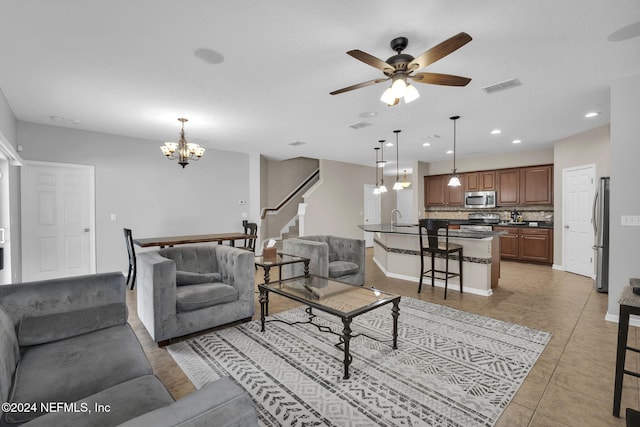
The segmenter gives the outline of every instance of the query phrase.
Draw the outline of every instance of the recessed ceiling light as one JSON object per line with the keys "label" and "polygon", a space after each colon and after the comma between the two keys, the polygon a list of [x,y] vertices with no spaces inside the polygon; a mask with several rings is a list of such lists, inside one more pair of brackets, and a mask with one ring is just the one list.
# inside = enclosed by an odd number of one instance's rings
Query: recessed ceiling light
{"label": "recessed ceiling light", "polygon": [[453,150],[449,150],[445,152],[447,153],[445,154],[453,154]]}
{"label": "recessed ceiling light", "polygon": [[66,120],[64,118],[60,116],[52,115],[51,118],[52,120],[57,121],[62,121]]}
{"label": "recessed ceiling light", "polygon": [[288,145],[293,146],[300,146],[305,144],[305,142],[299,141],[295,141],[293,142],[288,144]]}
{"label": "recessed ceiling light", "polygon": [[590,112],[586,113],[584,117],[587,118],[592,118],[597,116],[601,113],[597,112]]}
{"label": "recessed ceiling light", "polygon": [[499,129],[495,129],[491,131],[492,136],[493,135],[500,134],[501,132],[501,130]]}
{"label": "recessed ceiling light", "polygon": [[422,146],[427,147],[431,146],[432,145],[428,142],[424,142],[422,145]]}
{"label": "recessed ceiling light", "polygon": [[367,111],[359,114],[359,117],[364,118],[368,118],[377,116],[378,113],[376,112],[371,111]]}
{"label": "recessed ceiling light", "polygon": [[387,142],[385,145],[388,147],[391,147],[395,145],[391,142]]}
{"label": "recessed ceiling light", "polygon": [[522,142],[520,139],[516,139],[511,142],[514,144],[518,144]]}

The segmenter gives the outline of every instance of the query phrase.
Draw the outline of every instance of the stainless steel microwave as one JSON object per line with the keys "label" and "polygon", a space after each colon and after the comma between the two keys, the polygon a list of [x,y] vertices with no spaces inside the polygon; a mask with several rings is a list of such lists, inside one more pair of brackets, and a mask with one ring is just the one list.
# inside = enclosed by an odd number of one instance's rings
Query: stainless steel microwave
{"label": "stainless steel microwave", "polygon": [[482,191],[480,192],[465,192],[465,196],[464,201],[465,208],[496,208],[496,191]]}

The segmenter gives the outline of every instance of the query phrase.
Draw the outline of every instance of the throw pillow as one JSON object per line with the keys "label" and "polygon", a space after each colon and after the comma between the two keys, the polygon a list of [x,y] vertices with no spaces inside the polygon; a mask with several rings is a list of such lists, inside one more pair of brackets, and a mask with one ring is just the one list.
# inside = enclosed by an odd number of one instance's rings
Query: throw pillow
{"label": "throw pillow", "polygon": [[177,286],[189,285],[207,283],[222,282],[222,278],[220,273],[197,273],[186,271],[177,270],[176,273],[176,282]]}
{"label": "throw pillow", "polygon": [[127,310],[125,304],[115,303],[101,306],[78,310],[32,317],[25,316],[20,322],[18,333],[18,341],[21,346],[35,345],[64,339],[113,326],[127,323]]}

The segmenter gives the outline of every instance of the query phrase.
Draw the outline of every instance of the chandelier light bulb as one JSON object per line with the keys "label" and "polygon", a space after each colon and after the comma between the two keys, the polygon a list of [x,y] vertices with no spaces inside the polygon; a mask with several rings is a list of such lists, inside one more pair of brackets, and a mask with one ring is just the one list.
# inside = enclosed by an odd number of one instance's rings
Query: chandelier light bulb
{"label": "chandelier light bulb", "polygon": [[399,78],[394,81],[391,87],[391,91],[394,97],[399,99],[404,97],[407,90],[407,85],[405,81],[403,79]]}
{"label": "chandelier light bulb", "polygon": [[409,103],[419,98],[420,96],[417,90],[414,85],[409,84],[406,88],[404,99],[405,103]]}

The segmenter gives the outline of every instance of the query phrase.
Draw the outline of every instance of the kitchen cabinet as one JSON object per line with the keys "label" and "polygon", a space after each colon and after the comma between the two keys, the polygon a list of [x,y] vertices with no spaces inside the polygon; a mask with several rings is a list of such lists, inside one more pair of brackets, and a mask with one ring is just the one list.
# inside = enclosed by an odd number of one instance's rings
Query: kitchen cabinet
{"label": "kitchen cabinet", "polygon": [[495,179],[496,175],[495,171],[491,170],[492,171],[488,171],[470,172],[464,174],[464,183],[465,191],[491,191],[496,189],[496,184]]}
{"label": "kitchen cabinet", "polygon": [[520,173],[520,202],[524,205],[551,205],[553,202],[553,169],[551,165],[540,166],[521,168]]}
{"label": "kitchen cabinet", "polygon": [[519,204],[520,170],[516,168],[517,169],[504,169],[496,171],[497,183],[497,206],[511,206]]}
{"label": "kitchen cabinet", "polygon": [[509,260],[535,262],[553,264],[553,229],[547,229],[528,227],[502,227],[494,226],[493,231],[505,231],[507,234],[500,236],[500,251],[501,259]]}
{"label": "kitchen cabinet", "polygon": [[424,176],[424,193],[425,207],[436,206],[463,206],[463,186],[453,187],[447,186],[450,176],[448,175],[442,175]]}
{"label": "kitchen cabinet", "polygon": [[497,202],[498,206],[546,205],[553,205],[553,165],[543,165],[530,167],[496,170],[497,192]]}

